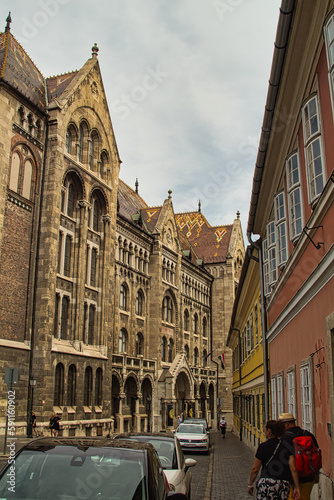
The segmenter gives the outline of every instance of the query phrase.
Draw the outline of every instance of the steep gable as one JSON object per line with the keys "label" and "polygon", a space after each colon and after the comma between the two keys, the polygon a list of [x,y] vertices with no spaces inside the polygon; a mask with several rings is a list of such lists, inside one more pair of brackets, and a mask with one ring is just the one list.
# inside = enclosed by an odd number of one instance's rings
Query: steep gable
{"label": "steep gable", "polygon": [[225,262],[228,252],[232,229],[232,225],[220,226],[216,226],[212,227],[201,212],[188,212],[175,215],[176,222],[179,230],[187,239],[200,259],[203,259],[205,263]]}

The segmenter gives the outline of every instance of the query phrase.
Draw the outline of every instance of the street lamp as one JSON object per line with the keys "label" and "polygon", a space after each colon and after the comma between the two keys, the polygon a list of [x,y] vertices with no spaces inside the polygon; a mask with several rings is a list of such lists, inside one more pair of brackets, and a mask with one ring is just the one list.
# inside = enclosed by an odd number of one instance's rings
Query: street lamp
{"label": "street lamp", "polygon": [[33,438],[32,429],[32,418],[33,404],[33,400],[34,388],[36,387],[37,381],[35,377],[31,376],[29,380],[30,392],[31,390],[30,406],[28,415],[27,428],[27,437],[31,438],[32,436]]}

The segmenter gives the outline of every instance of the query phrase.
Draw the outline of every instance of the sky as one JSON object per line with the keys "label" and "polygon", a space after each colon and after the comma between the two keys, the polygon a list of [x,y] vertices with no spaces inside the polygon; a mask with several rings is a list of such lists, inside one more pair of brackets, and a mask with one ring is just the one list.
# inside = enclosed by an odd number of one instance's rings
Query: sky
{"label": "sky", "polygon": [[281,0],[94,0],[11,0],[1,2],[3,30],[8,11],[12,16],[11,32],[21,44],[45,77],[66,73],[81,68],[91,56],[91,49],[95,42],[99,48],[98,57],[117,144],[122,162],[120,178],[134,189],[136,178],[139,183],[139,193],[149,206],[161,206],[171,190],[175,213],[197,211],[200,199],[202,212],[212,226],[231,224],[239,210],[244,234],[246,233],[253,176],[263,117]]}

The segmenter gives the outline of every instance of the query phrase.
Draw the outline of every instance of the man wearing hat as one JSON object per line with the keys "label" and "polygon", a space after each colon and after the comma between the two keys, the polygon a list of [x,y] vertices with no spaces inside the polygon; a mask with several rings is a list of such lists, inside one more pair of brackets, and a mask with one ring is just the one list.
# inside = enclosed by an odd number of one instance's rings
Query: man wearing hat
{"label": "man wearing hat", "polygon": [[[283,413],[279,415],[279,420],[283,422],[285,427],[285,434],[283,442],[284,446],[289,450],[294,450],[294,446],[293,439],[300,436],[311,436],[316,447],[318,448],[318,444],[314,435],[310,432],[302,429],[296,425],[295,416],[291,413]],[[315,482],[318,482],[318,477],[312,476],[306,477],[299,477],[300,495],[300,500],[310,500],[311,491]],[[293,500],[293,489],[291,486],[290,491],[289,500]]]}

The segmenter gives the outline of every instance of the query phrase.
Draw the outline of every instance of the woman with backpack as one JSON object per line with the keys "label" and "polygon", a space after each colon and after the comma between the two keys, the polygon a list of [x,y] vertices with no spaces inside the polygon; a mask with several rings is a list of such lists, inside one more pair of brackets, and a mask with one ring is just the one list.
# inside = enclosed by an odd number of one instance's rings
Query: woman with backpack
{"label": "woman with backpack", "polygon": [[294,457],[293,453],[290,454],[287,461],[286,450],[282,445],[281,438],[284,433],[284,427],[281,422],[271,420],[266,423],[264,430],[267,441],[260,444],[256,452],[254,464],[251,470],[248,485],[248,493],[253,497],[254,483],[260,469],[261,469],[260,477],[256,484],[257,492],[256,496],[257,500],[288,500],[290,487],[291,474],[294,482],[294,487],[293,498],[297,500],[300,498],[298,475],[296,470]]}

